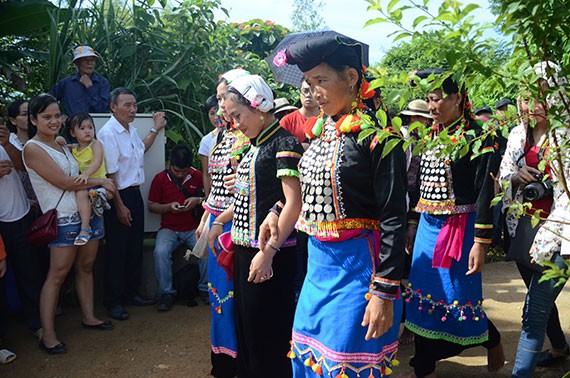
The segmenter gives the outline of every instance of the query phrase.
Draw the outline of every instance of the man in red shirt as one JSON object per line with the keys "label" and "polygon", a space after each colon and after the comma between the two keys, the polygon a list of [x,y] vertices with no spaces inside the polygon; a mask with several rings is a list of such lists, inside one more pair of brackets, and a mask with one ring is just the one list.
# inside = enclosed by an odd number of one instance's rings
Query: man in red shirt
{"label": "man in red shirt", "polygon": [[[201,205],[203,198],[203,189],[202,173],[191,166],[193,159],[191,150],[187,146],[179,145],[173,148],[170,155],[170,167],[166,170],[157,174],[153,179],[149,193],[148,207],[150,211],[161,215],[161,227],[157,234],[154,255],[155,271],[159,285],[158,294],[159,298],[158,305],[158,311],[169,311],[173,305],[176,293],[172,285],[172,263],[171,258],[172,254],[179,246],[184,244],[191,249],[196,243],[195,232],[200,220],[194,215],[192,210]],[[206,261],[199,261],[202,284],[206,287],[201,290],[207,290],[206,281],[202,283],[206,276]]]}
{"label": "man in red shirt", "polygon": [[284,129],[288,131],[302,143],[306,141],[307,138],[304,131],[304,123],[309,118],[318,116],[320,109],[317,103],[311,94],[309,86],[303,78],[300,90],[300,94],[301,108],[291,113],[286,115],[281,119],[280,124]]}

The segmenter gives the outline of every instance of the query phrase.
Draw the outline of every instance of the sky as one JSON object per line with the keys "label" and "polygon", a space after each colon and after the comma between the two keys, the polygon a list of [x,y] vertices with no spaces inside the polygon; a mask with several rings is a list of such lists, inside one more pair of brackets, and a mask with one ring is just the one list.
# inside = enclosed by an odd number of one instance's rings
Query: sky
{"label": "sky", "polygon": [[[371,65],[380,61],[385,52],[393,45],[392,40],[388,35],[396,29],[387,23],[380,23],[364,28],[364,24],[370,19],[382,16],[376,11],[367,11],[368,2],[364,0],[322,0],[324,4],[321,14],[328,28],[370,45],[370,61]],[[220,11],[216,13],[217,19],[232,22],[242,22],[257,18],[264,20],[270,20],[288,28],[292,28],[291,17],[293,5],[293,0],[222,0],[222,6],[229,11],[230,18]],[[473,11],[479,22],[491,22],[494,18],[487,9],[489,5],[488,0],[470,0],[465,2],[477,3],[481,8]],[[410,12],[406,17],[412,20],[420,14]],[[441,0],[437,0],[430,3],[436,3],[433,7],[441,5]]]}

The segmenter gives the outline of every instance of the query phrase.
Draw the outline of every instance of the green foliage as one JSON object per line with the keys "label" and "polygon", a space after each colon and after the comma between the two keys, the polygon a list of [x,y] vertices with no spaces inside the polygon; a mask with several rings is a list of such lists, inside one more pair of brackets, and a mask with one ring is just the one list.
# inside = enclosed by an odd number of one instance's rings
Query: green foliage
{"label": "green foliage", "polygon": [[320,30],[326,28],[326,24],[323,18],[319,12],[324,8],[325,4],[323,0],[293,0],[293,11],[291,17],[294,31],[301,31]]}
{"label": "green foliage", "polygon": [[[239,25],[214,21],[214,11],[221,8],[221,0],[187,0],[174,2],[147,0],[77,0],[65,2],[67,8],[57,7],[46,1],[34,0],[29,3],[44,3],[47,24],[40,25],[32,34],[11,25],[2,40],[4,46],[0,52],[2,72],[12,72],[11,76],[4,75],[0,83],[0,96],[6,103],[19,96],[30,97],[38,93],[48,91],[60,79],[75,72],[71,54],[76,46],[83,44],[92,46],[100,56],[96,71],[108,78],[112,88],[122,86],[130,88],[137,94],[140,112],[165,111],[168,116],[167,138],[173,143],[185,142],[196,148],[202,136],[210,131],[211,125],[202,110],[203,102],[214,93],[219,74],[239,66],[266,77],[270,76],[270,69],[263,60],[288,30],[269,21],[253,20]],[[288,89],[269,81],[278,94],[288,93]]]}

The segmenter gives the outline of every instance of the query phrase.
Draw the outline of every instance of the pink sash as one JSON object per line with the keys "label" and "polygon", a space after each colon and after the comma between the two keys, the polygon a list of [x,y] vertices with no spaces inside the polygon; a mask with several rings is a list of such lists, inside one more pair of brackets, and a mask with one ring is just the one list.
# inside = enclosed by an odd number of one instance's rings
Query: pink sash
{"label": "pink sash", "polygon": [[454,214],[449,216],[441,230],[437,239],[432,260],[432,268],[440,268],[449,269],[453,260],[459,261],[461,258],[466,225],[469,217],[469,213],[463,213],[459,214]]}

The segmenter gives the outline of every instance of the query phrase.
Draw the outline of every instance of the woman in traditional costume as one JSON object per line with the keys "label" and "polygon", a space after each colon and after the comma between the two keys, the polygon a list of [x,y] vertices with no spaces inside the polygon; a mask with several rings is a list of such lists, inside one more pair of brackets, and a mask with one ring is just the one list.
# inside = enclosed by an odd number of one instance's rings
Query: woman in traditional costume
{"label": "woman in traditional costume", "polygon": [[[249,75],[237,79],[231,83],[224,97],[223,106],[237,129],[250,139],[251,146],[238,164],[235,182],[235,200],[233,205],[217,217],[212,223],[209,240],[211,246],[224,229],[227,222],[232,221],[231,238],[235,247],[235,266],[234,273],[236,326],[238,345],[238,366],[239,376],[251,378],[280,377],[291,377],[291,366],[287,356],[294,311],[294,296],[293,285],[296,263],[294,224],[301,208],[298,163],[303,151],[300,142],[287,131],[281,128],[273,113],[274,99],[270,88],[258,75]],[[260,225],[273,206],[278,206],[283,216],[278,225],[280,237],[260,247],[258,239]]]}
{"label": "woman in traditional costume", "polygon": [[[504,365],[504,356],[499,333],[482,308],[482,283],[481,272],[488,246],[491,242],[493,222],[493,213],[490,204],[494,194],[494,182],[491,174],[497,175],[499,158],[494,141],[489,137],[482,140],[479,150],[475,151],[473,139],[482,134],[482,122],[474,120],[465,88],[457,85],[448,72],[440,88],[431,90],[427,95],[428,108],[434,120],[429,136],[435,140],[441,132],[446,132],[455,148],[446,155],[443,144],[422,154],[420,166],[420,198],[414,211],[421,214],[414,246],[412,263],[408,286],[404,295],[406,303],[406,327],[415,333],[415,354],[410,363],[417,377],[435,377],[436,361],[454,356],[471,347],[482,346],[488,350],[488,369],[493,372]],[[432,78],[436,75],[445,74],[443,70],[426,70],[416,73],[421,78]],[[460,151],[464,145],[461,141],[470,143],[466,154],[460,156]]]}
{"label": "woman in traditional costume", "polygon": [[[208,287],[212,318],[211,333],[211,360],[212,366],[211,375],[218,378],[231,378],[237,376],[237,341],[235,327],[233,266],[224,263],[220,264],[217,259],[219,251],[208,248]],[[204,204],[205,212],[198,230],[198,237],[205,230],[209,230],[214,218],[230,207],[234,200],[233,194],[224,185],[224,177],[235,174],[236,165],[241,155],[249,146],[249,140],[238,130],[233,127],[223,109],[223,98],[228,86],[232,81],[249,73],[242,69],[234,69],[220,76],[216,89],[220,112],[220,116],[225,118],[227,122],[226,127],[221,129],[217,136],[217,140],[208,160],[208,170],[211,176],[211,188],[208,198]],[[224,224],[224,231],[228,232],[232,225],[231,221]]]}
{"label": "woman in traditional costume", "polygon": [[[379,143],[373,132],[359,143],[359,132],[377,124],[372,114],[362,103],[362,98],[374,93],[363,78],[362,47],[358,42],[328,32],[319,35],[292,45],[277,58],[284,62],[297,65],[301,69],[314,97],[321,109],[320,116],[307,120],[306,131],[312,140],[299,165],[302,189],[302,211],[296,227],[309,235],[308,269],[296,310],[289,356],[292,360],[294,377],[382,377],[390,375],[396,352],[399,326],[402,309],[399,288],[404,258],[406,211],[406,174],[404,152],[399,146],[382,158],[385,143]],[[275,233],[269,232],[269,241],[273,240]]]}

